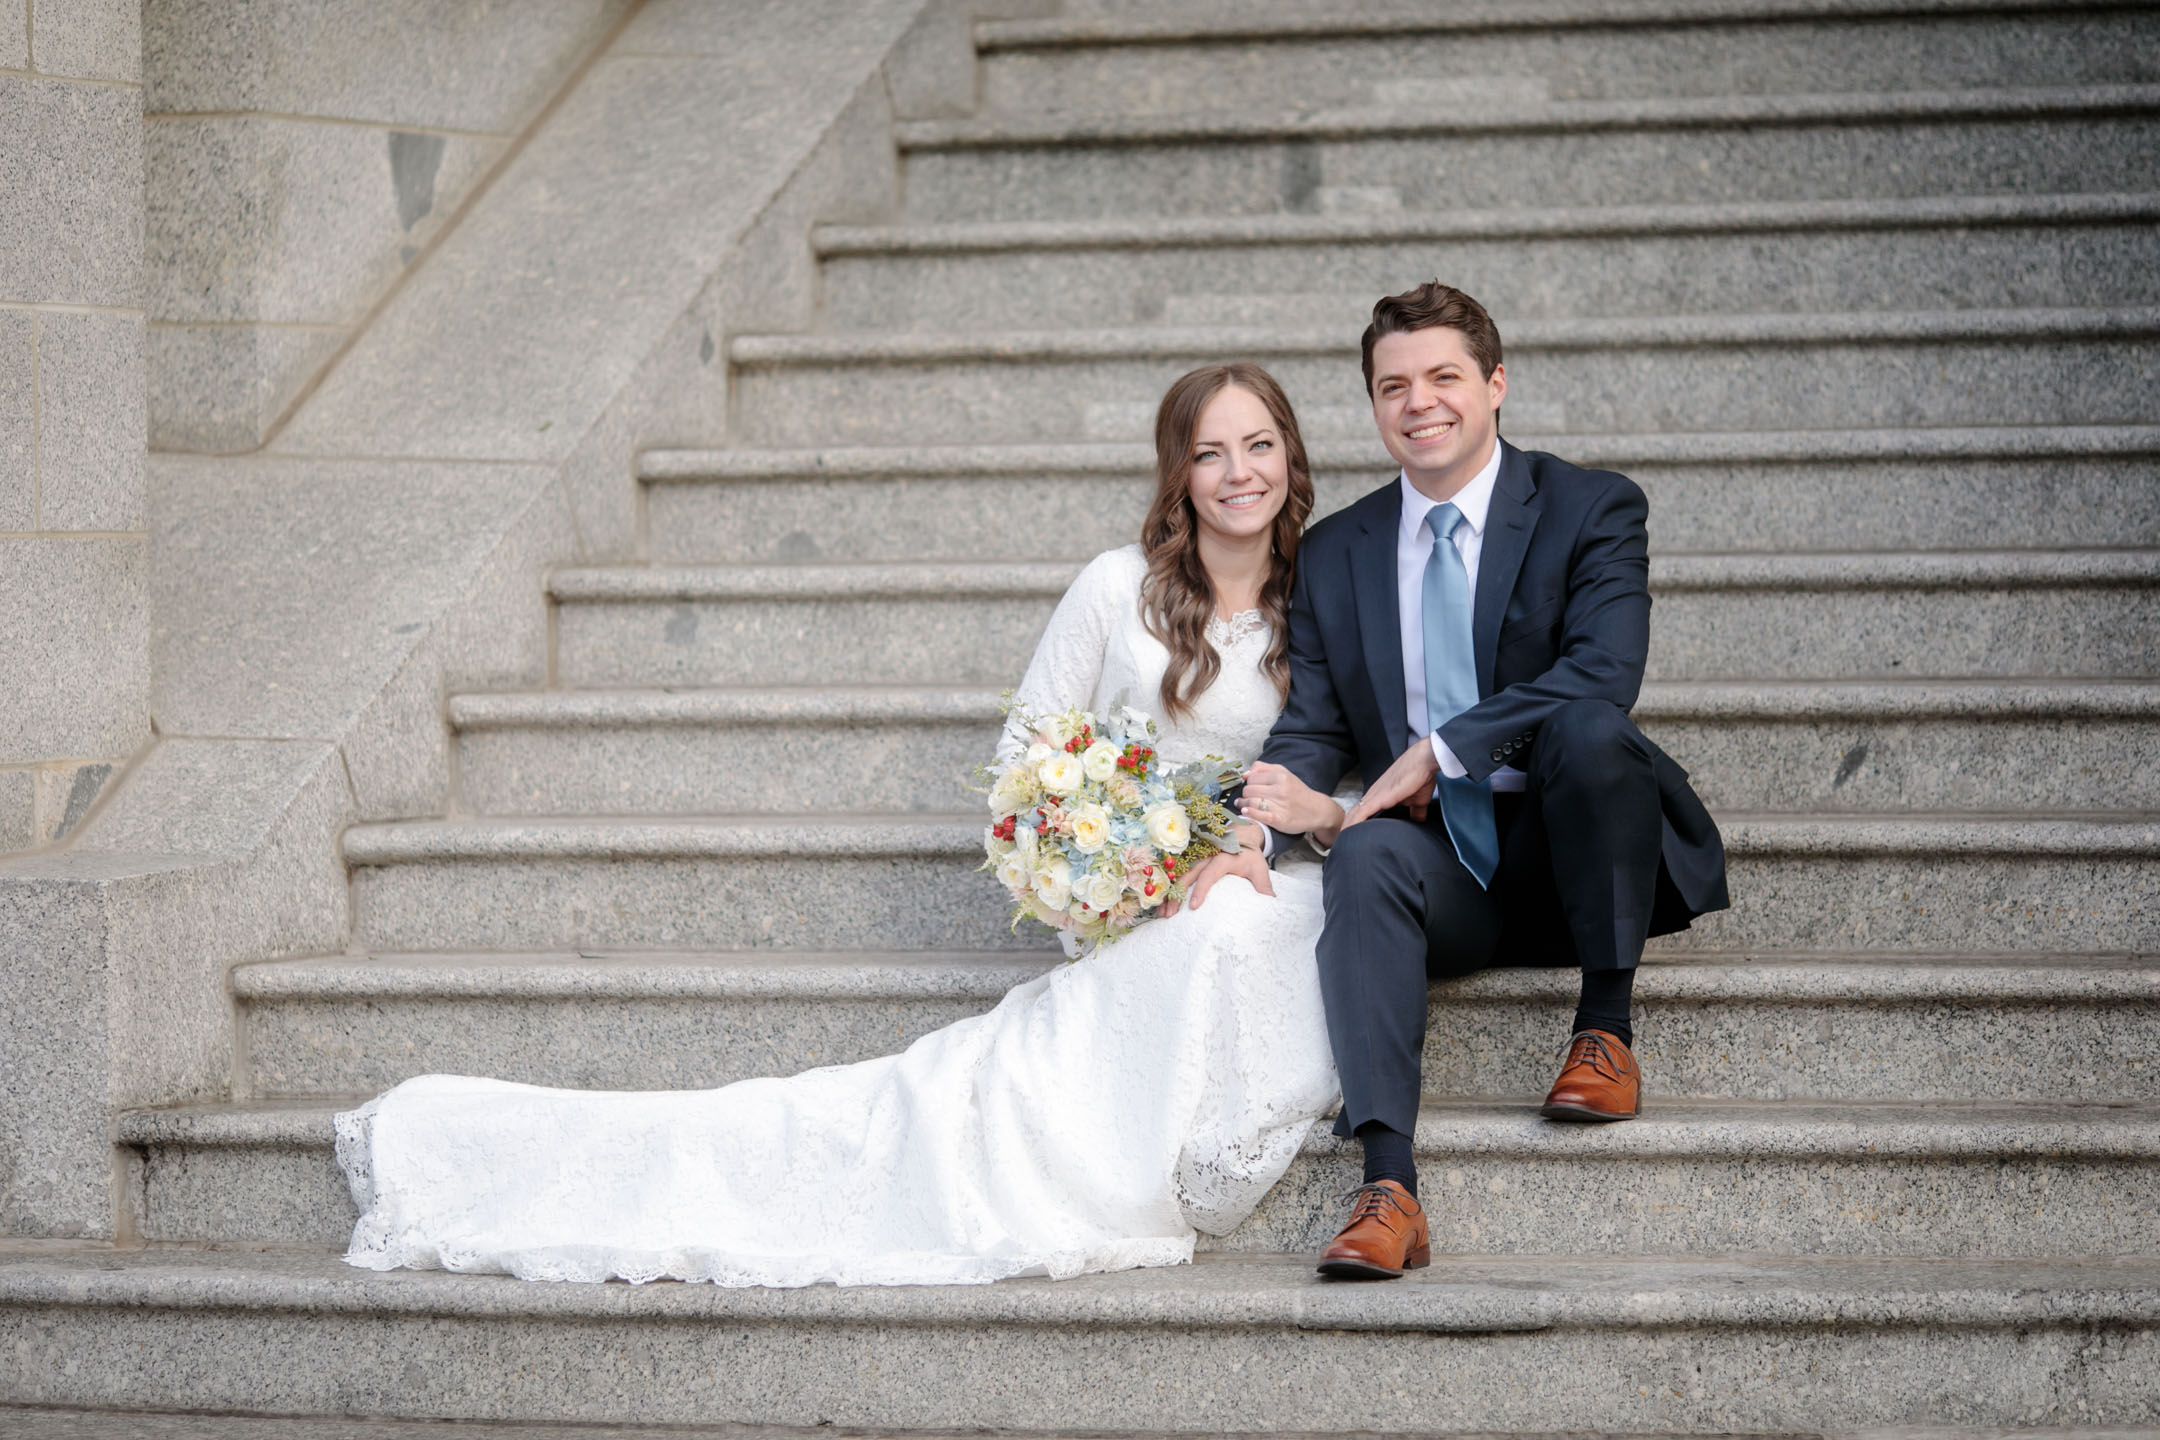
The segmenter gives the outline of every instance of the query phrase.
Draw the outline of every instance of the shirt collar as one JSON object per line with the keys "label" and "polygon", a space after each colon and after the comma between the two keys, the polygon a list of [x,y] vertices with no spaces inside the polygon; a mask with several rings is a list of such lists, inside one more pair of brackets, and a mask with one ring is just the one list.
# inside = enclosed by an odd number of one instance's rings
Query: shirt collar
{"label": "shirt collar", "polygon": [[[1476,476],[1447,502],[1455,505],[1473,534],[1481,535],[1485,525],[1502,458],[1502,443],[1496,435],[1489,460]],[[1426,515],[1437,504],[1415,488],[1404,474],[1399,473],[1398,482],[1402,499],[1401,512],[1402,533],[1405,539],[1420,539],[1424,536]]]}

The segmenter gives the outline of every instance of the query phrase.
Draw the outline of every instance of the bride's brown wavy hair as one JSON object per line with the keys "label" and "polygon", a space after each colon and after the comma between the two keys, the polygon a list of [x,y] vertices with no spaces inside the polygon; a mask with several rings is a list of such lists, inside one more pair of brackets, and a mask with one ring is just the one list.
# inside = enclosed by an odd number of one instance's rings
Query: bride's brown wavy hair
{"label": "bride's brown wavy hair", "polygon": [[1287,497],[1273,525],[1271,562],[1259,605],[1273,637],[1262,668],[1285,698],[1289,687],[1287,617],[1296,549],[1313,505],[1313,489],[1307,455],[1292,406],[1277,380],[1256,364],[1238,362],[1201,367],[1177,379],[1163,396],[1155,422],[1156,491],[1142,528],[1141,543],[1148,566],[1141,593],[1143,622],[1170,655],[1159,693],[1165,715],[1181,718],[1220,674],[1221,658],[1206,634],[1217,601],[1199,554],[1199,526],[1187,488],[1198,421],[1206,406],[1226,388],[1242,388],[1263,402],[1284,447],[1288,476]]}

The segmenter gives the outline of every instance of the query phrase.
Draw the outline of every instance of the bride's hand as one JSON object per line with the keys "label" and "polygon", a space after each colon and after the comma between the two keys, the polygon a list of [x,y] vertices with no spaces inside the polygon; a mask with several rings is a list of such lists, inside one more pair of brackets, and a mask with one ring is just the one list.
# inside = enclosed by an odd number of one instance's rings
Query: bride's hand
{"label": "bride's hand", "polygon": [[1331,846],[1345,819],[1343,808],[1332,798],[1314,790],[1283,766],[1257,761],[1246,770],[1246,783],[1237,803],[1240,814],[1286,834],[1309,834],[1323,846]]}
{"label": "bride's hand", "polygon": [[[1271,876],[1262,851],[1262,838],[1254,825],[1239,826],[1240,851],[1212,855],[1194,871],[1188,883],[1189,904],[1195,910],[1201,908],[1208,893],[1219,880],[1232,875],[1243,876],[1260,895],[1273,896]],[[1164,919],[1177,913],[1178,903],[1172,902],[1161,908]]]}

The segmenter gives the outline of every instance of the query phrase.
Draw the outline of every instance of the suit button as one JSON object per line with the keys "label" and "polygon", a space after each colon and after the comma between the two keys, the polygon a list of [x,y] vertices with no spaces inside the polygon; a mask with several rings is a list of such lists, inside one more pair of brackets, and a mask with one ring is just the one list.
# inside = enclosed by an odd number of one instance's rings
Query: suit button
{"label": "suit button", "polygon": [[1496,750],[1491,753],[1491,758],[1493,762],[1498,763],[1504,759],[1502,750]]}

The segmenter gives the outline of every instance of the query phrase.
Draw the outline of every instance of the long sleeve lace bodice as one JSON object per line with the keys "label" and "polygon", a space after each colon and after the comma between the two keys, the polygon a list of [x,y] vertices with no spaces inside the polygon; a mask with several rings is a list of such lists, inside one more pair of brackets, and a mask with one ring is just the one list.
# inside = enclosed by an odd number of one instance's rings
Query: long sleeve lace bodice
{"label": "long sleeve lace bodice", "polygon": [[[1211,623],[1209,637],[1223,660],[1218,678],[1196,698],[1189,714],[1174,721],[1163,712],[1158,692],[1169,662],[1168,650],[1148,630],[1141,616],[1140,592],[1147,565],[1139,545],[1132,545],[1100,554],[1082,570],[1057,607],[1015,696],[1020,708],[1036,714],[1078,707],[1098,712],[1125,704],[1156,720],[1159,753],[1169,764],[1182,764],[1213,754],[1238,763],[1254,759],[1281,709],[1282,699],[1261,667],[1272,634],[1258,610]],[[999,753],[1008,754],[1021,742],[1008,730]]]}

